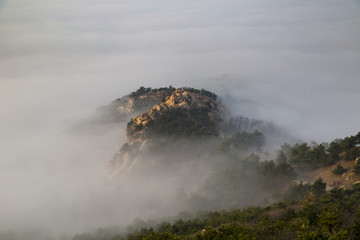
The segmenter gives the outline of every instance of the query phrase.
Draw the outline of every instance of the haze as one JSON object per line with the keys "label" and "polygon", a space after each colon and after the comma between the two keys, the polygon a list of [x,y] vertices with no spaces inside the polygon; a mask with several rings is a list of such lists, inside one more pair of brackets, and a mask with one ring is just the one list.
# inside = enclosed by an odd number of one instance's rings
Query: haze
{"label": "haze", "polygon": [[[359,129],[360,111],[360,2],[355,0],[293,1],[284,0],[206,1],[123,0],[119,1],[105,0],[36,0],[0,1],[0,146],[1,224],[4,229],[20,227],[53,226],[52,221],[57,223],[54,231],[64,231],[72,227],[71,231],[80,231],[89,226],[105,225],[118,220],[117,215],[123,212],[117,201],[106,197],[120,195],[105,189],[107,164],[124,140],[123,126],[109,126],[109,130],[100,135],[89,133],[79,136],[65,134],[71,127],[89,116],[99,107],[135,90],[140,86],[160,87],[172,85],[176,87],[189,86],[214,91],[228,104],[233,112],[247,116],[273,121],[306,140],[327,141],[357,133]],[[72,216],[80,216],[76,224],[66,223]],[[135,217],[130,214],[124,218]]]}

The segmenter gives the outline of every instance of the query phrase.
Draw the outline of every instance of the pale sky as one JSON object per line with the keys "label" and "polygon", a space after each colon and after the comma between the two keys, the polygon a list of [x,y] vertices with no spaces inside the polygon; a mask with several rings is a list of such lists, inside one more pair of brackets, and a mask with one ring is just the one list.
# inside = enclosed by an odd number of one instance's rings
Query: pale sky
{"label": "pale sky", "polygon": [[19,121],[20,125],[32,120],[35,129],[40,119],[47,118],[41,125],[56,126],[60,120],[76,119],[81,113],[90,111],[136,89],[142,85],[156,87],[172,85],[177,87],[190,86],[209,89],[221,94],[230,94],[235,100],[239,114],[272,120],[297,131],[300,135],[322,141],[357,133],[360,120],[360,55],[360,2],[348,0],[342,1],[329,0],[300,2],[283,0],[268,1],[232,0],[219,1],[209,0],[183,0],[179,1],[149,0],[101,0],[36,0],[4,0],[0,8],[0,60],[1,108],[10,122]]}

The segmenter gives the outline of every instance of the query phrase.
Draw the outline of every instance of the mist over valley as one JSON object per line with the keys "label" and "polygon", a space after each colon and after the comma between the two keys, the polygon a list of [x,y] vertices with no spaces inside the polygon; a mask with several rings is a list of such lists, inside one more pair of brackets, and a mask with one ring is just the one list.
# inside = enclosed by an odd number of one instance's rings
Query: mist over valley
{"label": "mist over valley", "polygon": [[105,0],[47,1],[4,0],[0,2],[0,229],[0,240],[101,240],[139,239],[355,239],[359,234],[360,141],[359,136],[360,90],[360,27],[359,2],[354,0],[337,1],[329,0],[291,2],[283,0],[267,1],[223,1]]}

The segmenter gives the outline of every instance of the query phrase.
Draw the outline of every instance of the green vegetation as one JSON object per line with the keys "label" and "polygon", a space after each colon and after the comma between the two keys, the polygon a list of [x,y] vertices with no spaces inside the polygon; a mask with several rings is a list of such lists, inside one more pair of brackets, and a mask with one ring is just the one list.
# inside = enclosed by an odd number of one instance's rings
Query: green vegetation
{"label": "green vegetation", "polygon": [[[337,139],[330,143],[331,144],[321,144],[313,146],[310,146],[306,143],[296,144],[293,146],[287,145],[283,146],[283,150],[289,162],[290,163],[297,166],[302,167],[319,168],[317,167],[329,166],[337,162],[341,159],[340,154],[344,152],[344,160],[354,160],[360,156],[360,131],[357,135],[349,137],[342,139]],[[325,145],[330,145],[327,149]]]}
{"label": "green vegetation", "polygon": [[188,87],[184,87],[183,89],[190,92],[196,93],[201,95],[206,96],[214,100],[218,99],[216,94],[211,92],[204,89],[202,89],[200,90]]}
{"label": "green vegetation", "polygon": [[225,138],[225,139],[220,146],[220,150],[223,152],[228,152],[235,149],[238,151],[251,151],[249,150],[257,151],[261,151],[261,147],[265,144],[265,139],[264,135],[260,132],[259,131],[255,131],[251,133],[245,132],[238,132],[233,135],[230,137]]}
{"label": "green vegetation", "polygon": [[144,95],[148,93],[152,90],[150,87],[146,88],[142,86],[143,87],[141,87],[135,91],[128,95],[130,96],[128,97],[137,98],[142,95]]}
{"label": "green vegetation", "polygon": [[205,107],[198,108],[189,109],[181,108],[172,108],[162,112],[162,114],[154,121],[150,121],[147,125],[147,134],[151,139],[151,137],[162,136],[178,138],[180,137],[201,138],[212,136],[217,134],[215,127],[215,123],[210,120],[209,113],[210,109]]}
{"label": "green vegetation", "polygon": [[354,185],[353,189],[347,190],[335,188],[326,193],[324,183],[320,180],[312,184],[300,184],[292,186],[291,191],[295,193],[294,189],[301,190],[302,196],[290,194],[288,200],[264,207],[248,207],[242,210],[199,212],[193,215],[189,213],[192,217],[186,220],[179,219],[169,222],[164,222],[157,224],[151,221],[147,222],[137,220],[132,226],[128,227],[127,233],[110,235],[102,234],[102,237],[94,237],[90,234],[84,234],[75,236],[72,240],[99,240],[168,239],[184,240],[189,239],[203,240],[212,239],[357,239],[360,235],[360,204],[358,200],[360,197],[360,184]]}
{"label": "green vegetation", "polygon": [[260,179],[261,185],[263,188],[268,189],[272,189],[277,188],[281,189],[281,187],[286,186],[287,186],[294,180],[295,180],[297,175],[294,170],[292,166],[286,163],[282,162],[277,164],[272,160],[269,161],[267,160],[260,163],[259,164],[257,170]]}
{"label": "green vegetation", "polygon": [[241,157],[232,153],[222,160],[214,166],[215,170],[206,180],[202,185],[198,192],[192,194],[186,203],[187,209],[195,211],[199,209],[203,210],[216,209],[230,209],[242,207],[254,204],[263,205],[269,203],[269,199],[281,199],[281,195],[293,182],[297,175],[291,165],[283,162],[277,163],[272,160],[260,161],[260,157],[253,153],[245,157]]}
{"label": "green vegetation", "polygon": [[[140,88],[133,92],[128,95],[129,97],[137,99],[139,97],[143,95],[149,94],[151,92],[165,92],[167,97],[168,96],[170,95],[177,89],[170,85],[169,87],[159,88],[155,88],[155,89],[148,87],[141,86]],[[199,90],[194,88],[186,87],[183,88],[183,89],[190,92],[196,93],[200,95],[206,96],[214,100],[218,99],[216,94],[211,92],[204,89]]]}
{"label": "green vegetation", "polygon": [[334,173],[336,175],[341,175],[346,172],[348,171],[342,166],[338,164],[336,168],[333,170],[332,169],[332,173]]}
{"label": "green vegetation", "polygon": [[169,87],[159,88],[157,88],[153,89],[149,87],[145,88],[146,87],[142,86],[138,89],[127,96],[136,99],[140,97],[141,96],[148,94],[151,92],[155,93],[158,92],[164,92],[166,97],[172,94],[176,89],[170,85]]}
{"label": "green vegetation", "polygon": [[[284,144],[273,158],[263,152],[266,141],[263,133],[258,131],[234,131],[230,129],[252,129],[259,126],[277,131],[274,126],[244,118],[232,119],[228,124],[225,137],[218,137],[218,129],[211,117],[210,107],[188,109],[182,108],[172,108],[161,112],[154,121],[148,122],[146,126],[136,125],[135,130],[144,129],[147,136],[151,141],[143,154],[144,158],[155,158],[162,167],[168,164],[176,163],[194,158],[202,158],[207,160],[206,165],[211,171],[205,180],[193,192],[185,193],[179,202],[188,213],[183,213],[181,217],[160,223],[137,219],[134,224],[120,234],[104,229],[93,234],[76,235],[72,240],[173,239],[350,239],[355,239],[360,236],[360,184],[354,185],[352,189],[333,188],[330,192],[326,190],[326,183],[320,178],[312,183],[294,183],[297,176],[295,169],[307,170],[333,165],[344,159],[355,160],[354,172],[360,175],[360,132],[354,136],[319,144],[298,143],[294,145]],[[153,91],[167,91],[171,94],[175,89],[171,87],[159,90],[142,87],[130,95],[135,98]],[[184,88],[187,90],[216,99],[217,95],[202,89]],[[332,172],[337,175],[341,175],[347,170],[339,164]],[[124,149],[128,151],[129,145],[124,145]],[[200,142],[207,147],[201,146],[199,139],[206,140]]]}
{"label": "green vegetation", "polygon": [[[245,132],[237,133],[232,136],[226,137],[219,141],[207,142],[211,145],[204,148],[198,147],[186,157],[190,159],[195,152],[199,156],[211,155],[216,161],[207,163],[213,168],[212,172],[194,193],[190,193],[188,198],[184,200],[185,209],[190,211],[240,208],[251,204],[264,205],[284,199],[301,199],[311,190],[315,196],[323,194],[325,190],[325,184],[321,178],[311,186],[305,183],[299,183],[295,188],[292,184],[297,176],[294,167],[309,167],[314,168],[328,165],[333,161],[330,154],[325,146],[332,145],[326,144],[315,145],[311,147],[306,143],[292,145],[284,144],[274,160],[270,159],[260,161],[260,156],[266,156],[262,151],[265,141],[264,135],[257,131],[250,133]],[[166,113],[158,126],[154,126],[155,132],[170,136],[184,136],[188,133],[193,133],[192,137],[207,136],[200,131],[193,129],[191,123],[186,127],[187,122],[180,118],[184,117],[188,120],[187,110],[177,109]],[[159,160],[165,153],[169,154],[164,157],[164,164],[169,161],[176,162],[181,160],[176,160],[176,151],[187,152],[186,148],[192,149],[191,143],[181,142],[181,150],[171,146],[170,141],[154,141],[149,151]],[[345,170],[339,167],[333,172],[337,174]],[[355,169],[360,170],[360,160]],[[341,147],[341,140],[335,142]],[[199,114],[199,116],[206,116],[206,114]]]}
{"label": "green vegetation", "polygon": [[[146,126],[139,124],[133,124],[132,119],[127,125],[134,125],[130,132],[145,129],[147,137],[152,138],[159,136],[164,137],[181,138],[185,137],[193,139],[203,139],[212,136],[218,135],[217,123],[210,118],[211,112],[211,105],[204,107],[194,107],[189,109],[183,108],[173,108],[161,111],[156,120],[147,122]],[[150,89],[152,88],[141,87],[136,91],[127,96],[137,99],[134,103],[135,109],[140,109],[148,103],[152,99],[139,99],[140,96],[146,95],[152,93],[161,92],[162,100],[163,101],[176,90],[176,89],[171,86],[167,88]],[[216,94],[215,94],[203,89],[199,90],[192,88],[184,88],[185,90],[209,97],[213,99],[217,98]]]}

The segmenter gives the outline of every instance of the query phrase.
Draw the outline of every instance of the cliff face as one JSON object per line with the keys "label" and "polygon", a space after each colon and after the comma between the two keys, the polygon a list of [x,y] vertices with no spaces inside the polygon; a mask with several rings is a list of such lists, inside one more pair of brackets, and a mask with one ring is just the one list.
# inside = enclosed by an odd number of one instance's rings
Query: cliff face
{"label": "cliff face", "polygon": [[[164,101],[159,104],[154,105],[148,112],[139,115],[138,117],[132,118],[127,127],[127,144],[131,145],[137,142],[142,142],[149,138],[151,135],[152,128],[159,128],[157,132],[163,135],[173,135],[179,129],[170,129],[166,132],[159,124],[166,125],[176,122],[176,120],[187,120],[194,124],[198,124],[199,127],[209,132],[209,135],[219,135],[219,123],[222,121],[225,114],[225,108],[214,99],[198,93],[188,91],[180,88],[174,91],[171,95],[166,97]],[[181,130],[186,130],[187,126],[180,126]],[[205,114],[202,116],[196,116],[200,114]]]}
{"label": "cliff face", "polygon": [[154,89],[153,91],[152,89],[140,88],[139,90],[116,100],[109,105],[99,109],[99,116],[106,121],[112,121],[114,122],[125,121],[144,112],[149,110],[153,106],[160,103],[168,94],[168,90]]}
{"label": "cliff face", "polygon": [[[154,97],[154,101],[149,100],[145,103],[153,103],[161,97],[160,103],[154,104],[147,112],[143,113],[138,116],[131,119],[127,127],[127,142],[116,155],[112,163],[115,174],[122,171],[129,171],[133,168],[137,161],[137,157],[146,144],[154,139],[161,138],[166,138],[174,141],[185,138],[203,138],[220,135],[220,124],[224,118],[226,113],[225,108],[216,99],[216,95],[204,90],[186,89],[181,88],[168,92],[159,94]],[[129,103],[117,108],[122,112],[132,112],[133,106]]]}

